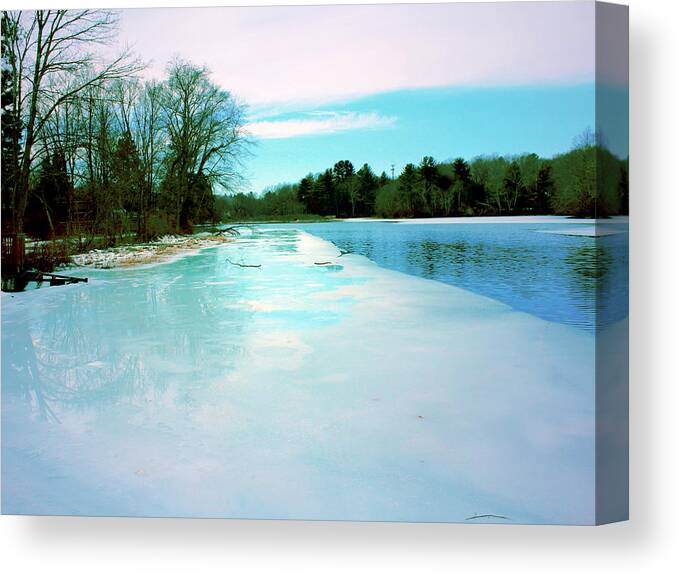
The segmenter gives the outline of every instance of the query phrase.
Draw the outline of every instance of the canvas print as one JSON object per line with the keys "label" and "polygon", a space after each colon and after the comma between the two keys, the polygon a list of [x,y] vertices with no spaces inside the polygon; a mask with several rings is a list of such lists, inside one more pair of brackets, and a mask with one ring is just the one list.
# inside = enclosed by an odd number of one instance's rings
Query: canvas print
{"label": "canvas print", "polygon": [[490,523],[599,524],[628,518],[628,8],[589,1],[544,2],[2,11],[2,434],[1,501],[3,514]]}

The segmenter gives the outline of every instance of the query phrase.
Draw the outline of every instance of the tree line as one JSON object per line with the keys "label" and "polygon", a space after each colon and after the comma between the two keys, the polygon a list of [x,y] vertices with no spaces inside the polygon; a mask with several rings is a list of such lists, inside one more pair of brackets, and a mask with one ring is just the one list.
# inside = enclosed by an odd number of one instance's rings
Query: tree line
{"label": "tree line", "polygon": [[481,156],[468,161],[462,158],[446,162],[437,162],[430,156],[424,157],[419,164],[408,163],[397,177],[391,178],[384,171],[378,176],[367,163],[357,170],[349,160],[342,160],[319,174],[309,174],[296,183],[280,185],[267,190],[261,196],[241,193],[219,199],[219,209],[226,219],[287,218],[306,215],[345,217],[374,216],[393,218],[490,215],[561,214],[582,217],[602,217],[628,213],[628,159],[621,160],[608,151],[597,135],[587,131],[577,138],[570,151],[547,159],[532,153],[508,157],[500,156]]}
{"label": "tree line", "polygon": [[145,239],[158,234],[190,229],[193,224],[216,219],[215,192],[227,190],[238,180],[238,164],[247,142],[243,132],[244,110],[231,94],[213,83],[208,70],[177,58],[167,67],[165,79],[144,81],[139,77],[145,66],[128,51],[110,60],[101,59],[99,47],[115,37],[117,13],[105,10],[40,10],[32,12],[2,11],[2,210],[3,232],[25,233],[44,238],[66,235],[104,236],[112,241],[127,233]]}
{"label": "tree line", "polygon": [[193,225],[211,220],[307,217],[427,217],[432,216],[559,213],[590,217],[628,212],[628,161],[615,158],[593,134],[585,133],[571,151],[549,159],[530,154],[511,157],[493,156],[438,162],[428,155],[417,164],[407,164],[396,178],[376,173],[367,163],[357,168],[348,160],[342,160],[320,173],[310,174],[295,183],[276,186],[259,195],[227,192],[239,184],[239,163],[248,145],[244,129],[244,109],[231,94],[213,83],[208,70],[180,59],[170,63],[162,80],[141,80],[144,64],[127,51],[107,60],[101,58],[99,47],[115,37],[117,13],[105,10],[2,11],[2,134],[2,233],[25,233],[42,238],[65,236],[106,237],[111,243],[130,234],[142,239],[178,231],[189,231]]}

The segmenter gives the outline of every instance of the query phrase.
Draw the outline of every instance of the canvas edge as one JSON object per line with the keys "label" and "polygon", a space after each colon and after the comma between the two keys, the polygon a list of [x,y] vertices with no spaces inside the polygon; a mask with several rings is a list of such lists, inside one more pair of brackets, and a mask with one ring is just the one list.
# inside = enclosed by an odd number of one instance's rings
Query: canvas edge
{"label": "canvas edge", "polygon": [[[604,292],[599,288],[596,295],[595,394],[596,433],[595,438],[595,525],[601,525],[629,520],[629,322],[624,320],[607,326],[600,320],[604,307]],[[629,28],[629,9],[627,5],[595,2],[595,102],[596,134],[604,137],[609,133],[614,141],[608,142],[611,148],[628,150]],[[626,95],[626,100],[614,101],[612,94],[614,90]],[[603,175],[597,165],[597,185],[602,186]],[[606,225],[598,220],[596,225]],[[628,250],[626,271],[628,275]]]}

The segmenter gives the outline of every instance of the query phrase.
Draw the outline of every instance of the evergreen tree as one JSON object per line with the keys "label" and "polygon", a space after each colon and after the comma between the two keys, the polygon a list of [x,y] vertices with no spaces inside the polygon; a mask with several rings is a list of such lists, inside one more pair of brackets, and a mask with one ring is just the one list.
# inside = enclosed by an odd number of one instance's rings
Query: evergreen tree
{"label": "evergreen tree", "polygon": [[364,164],[356,174],[357,196],[358,199],[356,207],[357,215],[368,216],[373,215],[376,195],[376,191],[378,187],[378,179],[368,164]]}
{"label": "evergreen tree", "polygon": [[111,171],[111,178],[117,205],[128,211],[142,211],[139,200],[143,190],[143,183],[140,158],[135,144],[130,133],[125,132],[118,140],[112,156]]}
{"label": "evergreen tree", "polygon": [[466,205],[470,202],[471,174],[471,170],[469,164],[462,158],[456,158],[452,165],[455,177],[454,195],[456,202],[456,209],[459,214],[461,210],[462,205]]}
{"label": "evergreen tree", "polygon": [[315,213],[312,209],[311,203],[311,199],[313,187],[313,175],[308,175],[301,180],[297,188],[297,199],[299,203],[303,205],[306,211],[310,213]]}
{"label": "evergreen tree", "polygon": [[411,163],[405,164],[405,166],[401,174],[398,179],[398,193],[404,198],[406,207],[408,214],[413,215],[417,214],[420,210],[419,206],[417,190],[417,174],[416,167]]}
{"label": "evergreen tree", "polygon": [[552,176],[552,169],[549,163],[543,163],[539,169],[536,182],[533,204],[535,212],[539,214],[546,214],[551,212],[551,198],[553,193],[554,183]]}
{"label": "evergreen tree", "polygon": [[453,163],[453,168],[455,176],[465,185],[469,184],[471,181],[471,170],[469,164],[462,158],[456,158]]}
{"label": "evergreen tree", "polygon": [[57,153],[50,156],[46,156],[41,163],[38,181],[31,191],[26,210],[25,230],[30,234],[42,238],[53,238],[56,234],[65,232],[65,224],[68,220],[69,206],[72,193],[72,186],[66,170],[66,163],[63,154]]}
{"label": "evergreen tree", "polygon": [[317,211],[312,212],[321,215],[329,215],[335,213],[335,203],[336,205],[335,189],[333,173],[331,169],[328,169],[317,177],[314,188],[314,198],[317,203]]}
{"label": "evergreen tree", "polygon": [[438,169],[435,160],[430,156],[425,156],[422,160],[419,167],[419,172],[422,184],[421,189],[421,201],[424,210],[428,215],[434,207],[433,202],[433,194],[435,185],[438,178]]}
{"label": "evergreen tree", "polygon": [[349,179],[354,176],[354,166],[350,161],[346,160],[342,160],[334,164],[333,170],[336,181],[340,183],[346,182]]}
{"label": "evergreen tree", "polygon": [[627,166],[623,163],[620,167],[619,186],[619,211],[621,215],[629,215],[629,178]]}
{"label": "evergreen tree", "polygon": [[345,215],[349,215],[353,213],[352,205],[353,207],[352,197],[354,193],[355,181],[354,183],[355,174],[353,164],[347,160],[343,160],[336,163],[333,168],[333,172],[335,181],[335,214],[337,217]]}

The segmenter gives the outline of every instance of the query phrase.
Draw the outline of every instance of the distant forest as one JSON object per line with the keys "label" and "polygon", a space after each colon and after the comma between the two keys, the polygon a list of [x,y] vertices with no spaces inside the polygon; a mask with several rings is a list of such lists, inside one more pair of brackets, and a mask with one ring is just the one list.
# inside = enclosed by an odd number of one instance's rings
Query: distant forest
{"label": "distant forest", "polygon": [[494,215],[561,214],[582,217],[603,217],[628,213],[628,159],[620,160],[599,143],[593,133],[587,131],[577,138],[571,151],[549,159],[541,158],[534,153],[510,157],[494,156],[481,156],[468,161],[462,158],[446,162],[438,162],[428,155],[418,164],[407,164],[397,177],[391,178],[384,171],[378,176],[367,163],[357,170],[349,160],[342,160],[320,173],[307,175],[297,183],[277,185],[260,195],[240,193],[217,198],[217,209],[226,220],[283,219],[312,216],[405,218],[416,217]]}

